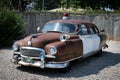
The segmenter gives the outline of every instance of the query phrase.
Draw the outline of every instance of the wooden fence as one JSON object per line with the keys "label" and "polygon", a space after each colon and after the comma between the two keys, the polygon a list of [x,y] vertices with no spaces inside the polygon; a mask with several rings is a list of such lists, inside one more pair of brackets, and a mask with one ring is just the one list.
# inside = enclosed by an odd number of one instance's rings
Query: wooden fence
{"label": "wooden fence", "polygon": [[[71,19],[78,19],[88,21],[95,23],[98,27],[100,29],[105,29],[105,33],[107,34],[109,40],[120,40],[120,14],[97,14],[85,15],[73,14],[71,13],[69,14]],[[53,13],[43,12],[45,13],[41,12],[24,12],[26,13],[21,13],[22,15],[22,17],[26,24],[24,28],[25,35],[34,34],[32,33],[37,33],[37,31],[36,30],[39,25],[42,28],[46,22],[51,21],[49,20],[61,19],[63,15],[63,13]]]}

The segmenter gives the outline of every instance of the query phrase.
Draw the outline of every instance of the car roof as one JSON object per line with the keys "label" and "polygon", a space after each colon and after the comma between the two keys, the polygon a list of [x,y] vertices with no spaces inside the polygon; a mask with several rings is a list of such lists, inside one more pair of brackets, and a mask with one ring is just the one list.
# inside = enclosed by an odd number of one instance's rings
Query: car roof
{"label": "car roof", "polygon": [[58,23],[56,22],[60,23],[64,23],[75,24],[90,24],[94,25],[94,24],[88,21],[78,20],[71,19],[67,19],[67,20],[62,19],[60,20],[52,20],[46,23]]}

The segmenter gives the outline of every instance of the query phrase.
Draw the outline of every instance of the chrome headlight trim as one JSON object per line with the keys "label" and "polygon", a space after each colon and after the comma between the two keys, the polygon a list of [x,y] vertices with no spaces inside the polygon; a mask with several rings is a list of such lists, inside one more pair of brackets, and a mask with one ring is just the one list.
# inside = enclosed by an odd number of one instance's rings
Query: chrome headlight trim
{"label": "chrome headlight trim", "polygon": [[55,46],[51,46],[49,50],[49,55],[55,55],[57,52],[57,48]]}
{"label": "chrome headlight trim", "polygon": [[14,51],[18,51],[19,49],[19,45],[16,43],[14,43],[12,47]]}

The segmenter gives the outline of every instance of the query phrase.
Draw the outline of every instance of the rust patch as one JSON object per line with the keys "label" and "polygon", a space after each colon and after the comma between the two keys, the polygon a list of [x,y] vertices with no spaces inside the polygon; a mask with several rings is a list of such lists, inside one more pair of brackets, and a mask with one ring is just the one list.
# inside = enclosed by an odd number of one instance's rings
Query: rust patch
{"label": "rust patch", "polygon": [[45,48],[46,53],[48,53],[48,51],[51,46],[55,46],[56,47],[58,52],[57,53],[56,55],[57,59],[56,61],[58,62],[65,61],[78,57],[83,55],[83,47],[82,40],[78,39],[73,39],[63,42],[57,42],[46,45]]}

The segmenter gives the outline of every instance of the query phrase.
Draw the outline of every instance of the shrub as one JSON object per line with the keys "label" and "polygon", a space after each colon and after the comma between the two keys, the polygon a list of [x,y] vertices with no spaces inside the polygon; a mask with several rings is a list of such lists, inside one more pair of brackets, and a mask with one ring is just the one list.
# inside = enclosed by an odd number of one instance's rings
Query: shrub
{"label": "shrub", "polygon": [[18,15],[15,11],[11,11],[6,9],[1,9],[0,12],[0,47],[3,47],[11,45],[15,39],[16,40],[18,39],[22,36],[23,32],[22,34],[23,30],[22,32],[24,24],[20,16],[21,15]]}

